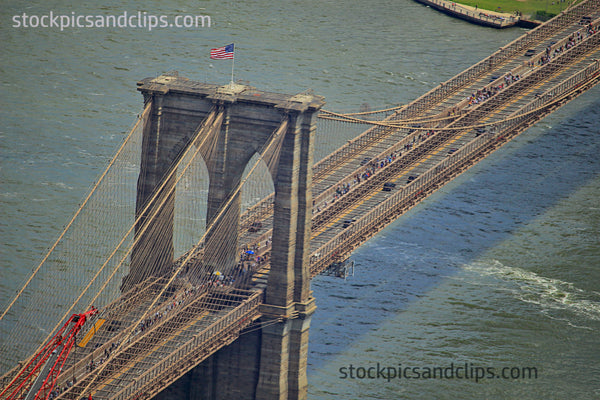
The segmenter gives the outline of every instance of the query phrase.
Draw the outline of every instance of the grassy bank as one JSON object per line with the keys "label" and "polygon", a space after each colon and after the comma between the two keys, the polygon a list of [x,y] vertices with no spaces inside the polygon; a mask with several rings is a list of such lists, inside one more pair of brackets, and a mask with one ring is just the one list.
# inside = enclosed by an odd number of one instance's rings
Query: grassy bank
{"label": "grassy bank", "polygon": [[459,3],[475,7],[482,9],[509,13],[520,12],[525,18],[545,20],[550,18],[542,18],[545,16],[550,17],[559,13],[571,4],[571,0],[460,0]]}

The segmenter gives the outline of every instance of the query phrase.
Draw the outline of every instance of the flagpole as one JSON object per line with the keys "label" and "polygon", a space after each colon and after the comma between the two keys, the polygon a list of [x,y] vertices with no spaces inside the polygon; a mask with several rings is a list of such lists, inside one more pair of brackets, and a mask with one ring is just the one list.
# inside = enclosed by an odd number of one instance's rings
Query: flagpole
{"label": "flagpole", "polygon": [[[235,55],[235,51],[233,51],[232,64],[231,80],[230,84],[233,89],[234,83],[234,73]],[[234,47],[234,45],[232,46]],[[234,50],[236,49],[232,49]]]}
{"label": "flagpole", "polygon": [[234,83],[234,70],[235,58],[235,54],[234,57],[232,59],[232,67],[231,76],[231,80],[230,84],[233,89]]}

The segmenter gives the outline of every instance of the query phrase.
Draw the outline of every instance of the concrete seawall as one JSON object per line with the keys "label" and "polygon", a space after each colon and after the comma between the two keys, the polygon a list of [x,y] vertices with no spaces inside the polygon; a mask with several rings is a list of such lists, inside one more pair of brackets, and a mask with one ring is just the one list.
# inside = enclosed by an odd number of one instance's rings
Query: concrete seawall
{"label": "concrete seawall", "polygon": [[475,24],[501,29],[518,25],[521,17],[513,14],[484,10],[450,1],[442,0],[414,0],[420,3],[424,4],[451,16],[459,18]]}

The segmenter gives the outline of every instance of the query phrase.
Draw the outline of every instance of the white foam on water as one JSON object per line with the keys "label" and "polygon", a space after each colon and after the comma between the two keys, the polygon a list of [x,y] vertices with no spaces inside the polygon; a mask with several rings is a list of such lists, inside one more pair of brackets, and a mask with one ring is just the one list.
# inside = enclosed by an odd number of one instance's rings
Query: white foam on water
{"label": "white foam on water", "polygon": [[551,319],[557,317],[547,312],[557,310],[571,312],[594,321],[600,321],[600,299],[597,292],[587,292],[577,287],[572,283],[552,278],[545,277],[521,268],[508,266],[495,259],[482,261],[476,261],[463,267],[465,271],[474,272],[481,276],[489,276],[505,282],[506,286],[496,287],[500,290],[506,290],[512,293],[514,297],[524,302],[539,305]]}

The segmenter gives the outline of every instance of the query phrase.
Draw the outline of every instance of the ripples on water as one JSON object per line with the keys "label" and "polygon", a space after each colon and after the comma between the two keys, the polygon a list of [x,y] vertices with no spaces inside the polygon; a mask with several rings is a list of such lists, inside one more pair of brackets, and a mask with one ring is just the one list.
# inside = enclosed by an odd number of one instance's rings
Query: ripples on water
{"label": "ripples on water", "polygon": [[[322,276],[312,282],[319,308],[312,322],[309,361],[310,399],[344,398],[418,399],[441,398],[591,398],[598,395],[599,264],[599,161],[600,91],[596,89],[543,122],[447,186],[355,252],[356,275],[345,282]],[[523,33],[517,29],[501,31],[477,27],[449,18],[409,0],[397,1],[204,2],[201,9],[193,3],[146,1],[144,10],[156,14],[210,13],[215,27],[201,31],[168,29],[149,32],[142,30],[18,30],[5,23],[0,26],[3,49],[0,74],[3,89],[0,134],[0,263],[0,305],[5,305],[64,224],[119,144],[141,107],[141,97],[135,92],[135,81],[173,69],[194,80],[227,83],[230,72],[230,62],[210,61],[209,48],[236,42],[236,77],[262,89],[295,93],[310,88],[327,99],[327,109],[355,110],[365,102],[373,109],[407,103]],[[434,381],[390,382],[340,379],[339,368],[349,363],[365,365],[377,364],[444,365],[457,361],[494,366],[533,365],[540,368],[540,379],[533,381]],[[119,13],[126,9],[112,0],[89,10],[60,1],[52,5],[54,12]],[[3,21],[20,12],[47,14],[49,6],[8,2],[0,11]],[[336,147],[343,138],[319,138],[319,144]]]}

